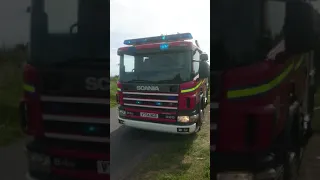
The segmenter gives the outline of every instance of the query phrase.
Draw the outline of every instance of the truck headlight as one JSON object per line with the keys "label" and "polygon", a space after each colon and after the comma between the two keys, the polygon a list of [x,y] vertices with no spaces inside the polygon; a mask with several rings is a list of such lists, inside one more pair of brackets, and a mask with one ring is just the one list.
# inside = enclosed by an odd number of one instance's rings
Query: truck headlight
{"label": "truck headlight", "polygon": [[28,160],[29,168],[31,171],[37,171],[49,173],[51,168],[51,161],[50,157],[44,154],[37,153],[31,152],[27,152],[27,156]]}
{"label": "truck headlight", "polygon": [[253,180],[254,177],[253,174],[249,173],[233,172],[229,172],[227,173],[219,173],[217,176],[217,180]]}
{"label": "truck headlight", "polygon": [[186,123],[189,122],[196,122],[198,120],[199,116],[199,114],[195,114],[197,115],[187,116],[178,116],[177,119],[178,122]]}
{"label": "truck headlight", "polygon": [[119,115],[121,116],[125,116],[126,115],[126,111],[124,110],[119,110]]}

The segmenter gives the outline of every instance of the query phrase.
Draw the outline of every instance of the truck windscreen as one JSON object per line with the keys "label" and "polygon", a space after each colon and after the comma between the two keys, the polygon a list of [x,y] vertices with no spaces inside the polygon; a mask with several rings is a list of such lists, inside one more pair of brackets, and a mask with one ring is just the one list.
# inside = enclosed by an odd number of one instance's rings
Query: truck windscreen
{"label": "truck windscreen", "polygon": [[179,83],[189,81],[192,77],[191,73],[192,51],[182,51],[180,52],[171,52],[165,53],[161,52],[152,54],[140,54],[132,55],[124,54],[120,55],[120,82],[158,83]]}
{"label": "truck windscreen", "polygon": [[220,59],[221,61],[214,63],[216,64],[210,67],[219,69],[249,64],[257,60],[257,52],[259,52],[259,45],[258,43],[261,36],[261,16],[260,3],[263,1],[255,0],[218,0],[213,3],[212,7],[214,8],[212,17],[213,18],[211,38],[213,40],[211,43],[213,47],[214,55],[216,59]]}
{"label": "truck windscreen", "polygon": [[109,58],[108,52],[110,28],[106,20],[110,18],[109,11],[109,3],[99,0],[38,0],[34,0],[32,5],[33,11],[31,11],[31,45],[30,50],[31,56],[30,61],[55,62],[78,58],[85,59]]}

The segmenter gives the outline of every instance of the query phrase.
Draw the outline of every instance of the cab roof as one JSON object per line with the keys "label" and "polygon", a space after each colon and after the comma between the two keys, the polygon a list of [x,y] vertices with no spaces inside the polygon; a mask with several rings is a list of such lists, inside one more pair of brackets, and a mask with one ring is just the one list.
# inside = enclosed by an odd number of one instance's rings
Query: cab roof
{"label": "cab roof", "polygon": [[180,34],[164,35],[158,36],[141,38],[124,40],[124,44],[129,46],[122,47],[118,49],[118,54],[123,53],[127,51],[131,52],[135,51],[153,49],[157,49],[160,51],[164,51],[176,48],[185,49],[189,49],[191,50],[198,49],[201,51],[199,46],[195,43],[191,41],[193,38],[191,34],[192,33],[184,33]]}

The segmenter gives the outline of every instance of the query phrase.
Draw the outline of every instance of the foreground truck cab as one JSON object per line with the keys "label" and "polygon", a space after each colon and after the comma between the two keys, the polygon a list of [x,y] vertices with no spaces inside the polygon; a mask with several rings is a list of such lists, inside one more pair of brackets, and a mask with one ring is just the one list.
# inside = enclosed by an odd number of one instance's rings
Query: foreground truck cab
{"label": "foreground truck cab", "polygon": [[181,34],[176,34],[125,40],[124,44],[129,46],[118,48],[118,54],[120,57],[120,64],[119,79],[117,83],[118,90],[116,95],[118,104],[119,115],[118,119],[120,124],[136,128],[147,130],[163,132],[185,134],[197,133],[201,128],[204,118],[204,111],[208,102],[209,74],[208,55],[201,50],[197,42],[187,41],[192,39],[191,33],[183,33]]}
{"label": "foreground truck cab", "polygon": [[31,29],[29,58],[25,64],[23,76],[24,82],[24,95],[20,105],[22,129],[32,138],[27,144],[25,149],[28,162],[28,172],[26,176],[27,180],[59,180],[64,179],[73,180],[109,180],[109,164],[110,160],[109,147],[110,126],[109,121],[109,56],[108,52],[109,42],[109,25],[102,22],[109,18],[108,7],[108,2],[93,0],[70,0],[66,1],[58,0],[31,0]]}
{"label": "foreground truck cab", "polygon": [[212,29],[211,40],[212,54],[216,57],[211,68],[211,141],[211,171],[215,180],[291,180],[296,179],[305,146],[312,133],[311,122],[315,89],[314,77],[315,73],[314,60],[314,50],[315,42],[319,40],[315,34],[315,18],[317,13],[309,2],[292,0],[288,1],[282,0],[220,0],[215,3],[212,16],[214,23]]}

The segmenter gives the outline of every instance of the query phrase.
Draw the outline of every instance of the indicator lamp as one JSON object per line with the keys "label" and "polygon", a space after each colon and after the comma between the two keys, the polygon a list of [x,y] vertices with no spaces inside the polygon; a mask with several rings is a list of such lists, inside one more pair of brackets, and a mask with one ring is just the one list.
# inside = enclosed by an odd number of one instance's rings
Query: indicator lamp
{"label": "indicator lamp", "polygon": [[169,44],[160,44],[160,50],[167,50],[169,48]]}

